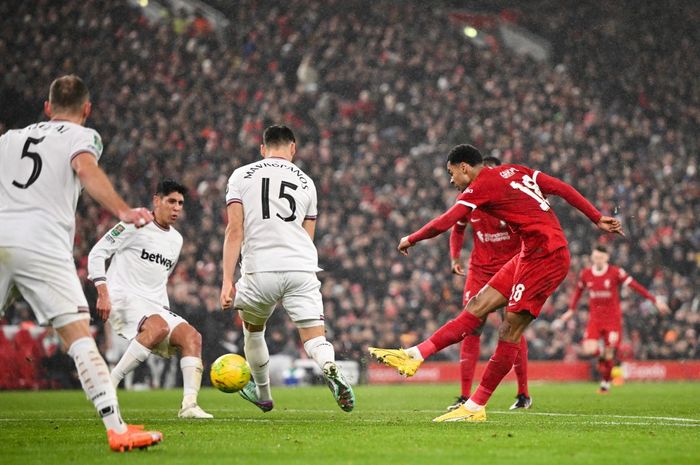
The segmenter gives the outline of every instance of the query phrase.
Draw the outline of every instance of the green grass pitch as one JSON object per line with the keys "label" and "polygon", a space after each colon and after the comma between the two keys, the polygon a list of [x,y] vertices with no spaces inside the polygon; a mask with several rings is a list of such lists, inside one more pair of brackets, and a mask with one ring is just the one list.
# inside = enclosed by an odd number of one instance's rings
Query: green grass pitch
{"label": "green grass pitch", "polygon": [[235,394],[225,394],[205,388],[200,395],[200,404],[217,418],[206,421],[176,419],[181,391],[119,392],[123,415],[130,423],[142,423],[165,434],[164,443],[149,450],[120,454],[109,452],[103,427],[81,391],[37,392],[0,392],[0,464],[154,464],[165,465],[188,464],[413,464],[596,464],[700,464],[700,383],[630,384],[616,388],[607,396],[596,395],[595,384],[535,384],[531,390],[535,404],[530,411],[508,412],[515,386],[506,383],[496,392],[487,410],[487,424],[435,424],[430,419],[442,413],[457,392],[455,385],[358,386],[356,390],[357,407],[350,415],[338,409],[326,387],[274,388],[276,409],[264,414]]}

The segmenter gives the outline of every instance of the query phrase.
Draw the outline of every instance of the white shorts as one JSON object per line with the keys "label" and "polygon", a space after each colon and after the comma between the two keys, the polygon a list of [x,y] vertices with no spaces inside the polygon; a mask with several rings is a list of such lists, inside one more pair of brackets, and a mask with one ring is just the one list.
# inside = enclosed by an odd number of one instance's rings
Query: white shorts
{"label": "white shorts", "polygon": [[170,311],[168,307],[134,295],[125,295],[116,293],[111,296],[112,309],[110,313],[109,321],[116,333],[129,340],[134,339],[138,333],[143,322],[149,317],[153,315],[157,315],[163,318],[169,326],[169,332],[165,339],[152,349],[152,352],[163,357],[167,358],[176,353],[176,348],[170,345],[170,337],[174,329],[181,323],[187,323],[187,321],[178,315]]}
{"label": "white shorts", "polygon": [[28,249],[13,247],[0,247],[0,315],[13,296],[13,291],[15,287],[31,307],[40,325],[52,324],[56,318],[60,316],[59,325],[64,325],[70,322],[90,318],[89,309],[72,256],[63,259],[45,255]]}
{"label": "white shorts", "polygon": [[256,325],[264,325],[280,301],[292,320],[298,328],[306,328],[324,325],[323,305],[320,290],[321,283],[316,276],[316,272],[296,271],[285,271],[283,272],[267,272],[245,273],[236,284],[236,291],[234,306],[240,313],[241,317],[245,322]]}

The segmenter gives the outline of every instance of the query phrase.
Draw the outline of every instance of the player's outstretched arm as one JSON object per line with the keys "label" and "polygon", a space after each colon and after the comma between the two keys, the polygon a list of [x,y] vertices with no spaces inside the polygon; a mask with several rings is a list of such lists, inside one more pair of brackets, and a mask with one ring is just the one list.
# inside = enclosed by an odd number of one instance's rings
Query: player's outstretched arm
{"label": "player's outstretched arm", "polygon": [[460,261],[461,251],[465,233],[466,225],[463,221],[458,221],[451,230],[449,243],[450,247],[451,265],[451,272],[460,276],[466,276],[465,271]]}
{"label": "player's outstretched arm", "polygon": [[114,189],[109,179],[102,169],[98,166],[97,161],[94,155],[88,152],[84,152],[75,156],[71,163],[73,169],[90,196],[122,221],[126,223],[134,224],[138,227],[143,226],[153,220],[152,215],[148,209],[144,208],[131,209],[122,198]]}
{"label": "player's outstretched arm", "polygon": [[463,218],[469,218],[472,209],[462,203],[457,203],[446,212],[431,221],[425,225],[419,230],[408,236],[403,237],[400,242],[398,249],[403,255],[408,255],[408,249],[420,241],[434,237],[448,230]]}
{"label": "player's outstretched arm", "polygon": [[661,299],[655,296],[647,289],[640,283],[630,276],[628,275],[627,279],[623,283],[623,285],[628,286],[640,295],[653,303],[659,312],[663,315],[670,314],[670,309],[666,303]]}
{"label": "player's outstretched arm", "polygon": [[244,235],[243,220],[244,218],[243,207],[241,203],[235,202],[227,206],[228,223],[226,229],[223,250],[223,277],[220,298],[220,303],[223,309],[230,309],[233,305],[233,300],[235,292],[234,281],[235,269],[239,258]]}

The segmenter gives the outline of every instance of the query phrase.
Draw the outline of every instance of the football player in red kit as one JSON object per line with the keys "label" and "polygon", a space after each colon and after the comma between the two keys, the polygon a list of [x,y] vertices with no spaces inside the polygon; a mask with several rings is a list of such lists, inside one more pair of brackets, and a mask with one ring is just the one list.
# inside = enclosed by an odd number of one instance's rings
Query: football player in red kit
{"label": "football player in red kit", "polygon": [[[453,273],[466,277],[462,306],[466,305],[470,297],[476,295],[479,291],[501,267],[521,250],[521,241],[519,235],[511,230],[505,222],[485,213],[479,209],[472,213],[471,218],[458,221],[453,228],[450,237],[450,251]],[[480,354],[480,339],[482,328],[478,328],[473,334],[467,335],[462,341],[460,355],[460,367],[461,393],[456,402],[448,407],[448,411],[456,409],[469,398],[477,362]],[[527,370],[527,360],[528,346],[524,336],[520,338],[520,351],[515,359],[514,368],[517,379],[518,390],[515,403],[509,409],[530,408],[532,401],[528,391]],[[471,226],[473,244],[466,273],[460,262],[461,251],[467,223]],[[484,157],[484,166],[501,166],[500,160],[494,157]]]}
{"label": "football player in red kit", "polygon": [[397,368],[400,374],[413,375],[425,358],[459,341],[482,325],[490,312],[507,305],[505,317],[499,329],[499,341],[494,354],[487,365],[479,387],[461,407],[434,419],[434,421],[486,421],[485,405],[500,382],[511,369],[520,350],[520,338],[531,321],[538,316],[545,301],[566,277],[570,260],[566,238],[546,196],[551,194],[559,196],[586,215],[601,230],[614,233],[623,233],[619,220],[603,215],[570,185],[526,166],[508,164],[496,167],[485,167],[481,153],[471,145],[460,145],[453,148],[448,155],[447,169],[451,177],[451,182],[463,190],[453,207],[412,234],[401,239],[398,250],[405,255],[417,242],[437,236],[476,210],[480,209],[505,222],[520,235],[522,242],[521,252],[504,265],[475,296],[471,298],[461,314],[441,327],[427,340],[406,350],[369,348],[370,353],[385,364]]}
{"label": "football player in red kit", "polygon": [[[639,294],[653,303],[662,314],[669,313],[669,308],[665,303],[657,298],[622,269],[609,264],[609,254],[605,246],[599,245],[594,248],[591,255],[592,266],[582,270],[574,293],[569,306],[569,310],[562,315],[559,320],[565,322],[572,318],[575,312],[578,302],[584,291],[588,291],[589,305],[589,318],[583,341],[582,351],[585,356],[599,356],[598,369],[601,376],[600,393],[607,393],[610,388],[616,353],[621,340],[622,328],[622,318],[619,291],[620,286],[628,286]],[[603,348],[598,347],[601,340]]]}

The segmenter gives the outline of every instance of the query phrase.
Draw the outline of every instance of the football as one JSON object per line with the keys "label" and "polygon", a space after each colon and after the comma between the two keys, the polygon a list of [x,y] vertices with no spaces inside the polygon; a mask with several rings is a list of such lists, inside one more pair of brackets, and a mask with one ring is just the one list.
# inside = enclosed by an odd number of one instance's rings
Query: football
{"label": "football", "polygon": [[250,368],[246,360],[240,355],[230,353],[221,356],[212,363],[210,370],[210,377],[212,385],[221,391],[227,393],[232,393],[240,391],[250,381],[251,375]]}

